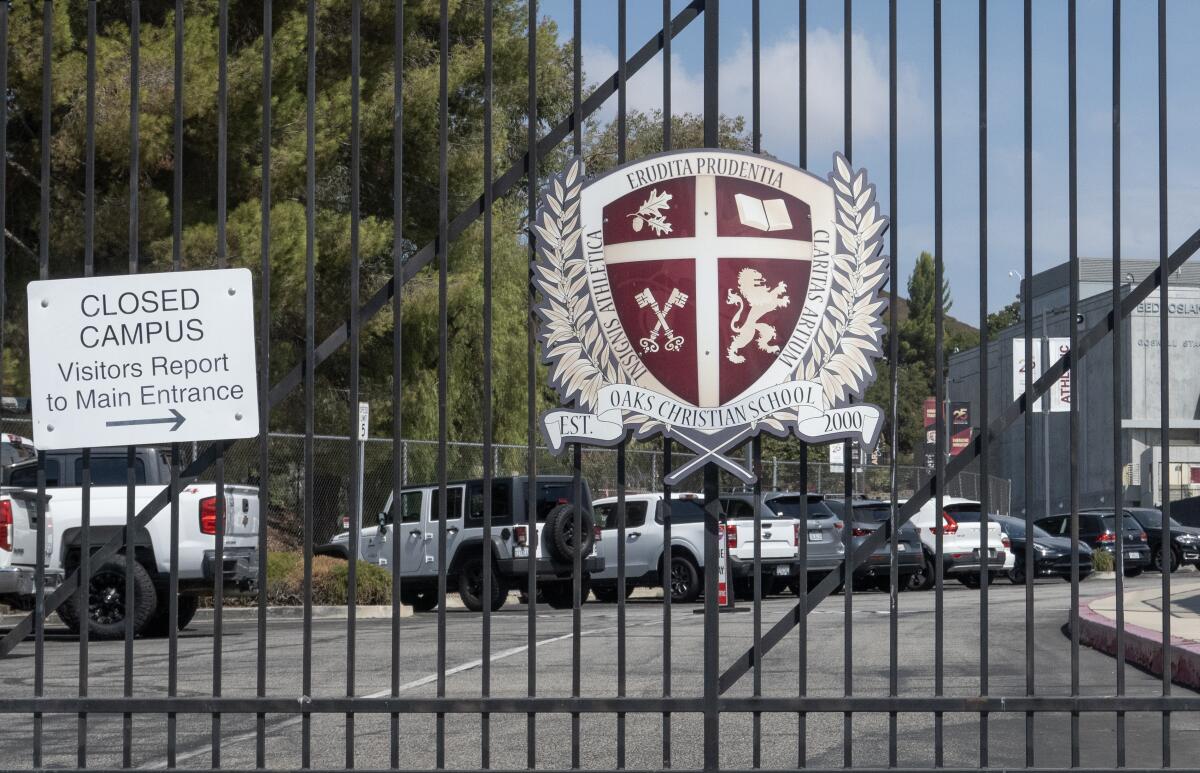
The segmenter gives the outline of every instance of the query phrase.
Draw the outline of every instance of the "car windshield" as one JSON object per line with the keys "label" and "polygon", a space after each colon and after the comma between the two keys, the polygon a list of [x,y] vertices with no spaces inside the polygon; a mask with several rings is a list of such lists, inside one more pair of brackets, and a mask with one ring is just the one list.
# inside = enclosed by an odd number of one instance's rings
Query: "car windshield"
{"label": "car windshield", "polygon": [[[1149,529],[1158,529],[1163,528],[1163,514],[1156,510],[1138,510],[1138,514],[1136,518],[1141,525]],[[1184,525],[1174,519],[1170,519],[1168,523],[1177,528]]]}
{"label": "car windshield", "polygon": [[[1143,526],[1131,516],[1126,513],[1123,517],[1123,526],[1126,530],[1139,532],[1143,530]],[[1110,513],[1102,516],[1106,528],[1110,530],[1115,530],[1115,516]]]}
{"label": "car windshield", "polygon": [[862,522],[881,523],[887,522],[890,518],[891,513],[891,509],[889,505],[885,503],[880,504],[860,505],[853,506],[854,520]]}
{"label": "car windshield", "polygon": [[[782,517],[799,518],[801,514],[801,499],[799,495],[786,495],[771,499],[766,504],[773,511]],[[837,514],[824,499],[810,496],[807,502],[807,509],[808,517],[816,519],[825,518],[836,518]]]}

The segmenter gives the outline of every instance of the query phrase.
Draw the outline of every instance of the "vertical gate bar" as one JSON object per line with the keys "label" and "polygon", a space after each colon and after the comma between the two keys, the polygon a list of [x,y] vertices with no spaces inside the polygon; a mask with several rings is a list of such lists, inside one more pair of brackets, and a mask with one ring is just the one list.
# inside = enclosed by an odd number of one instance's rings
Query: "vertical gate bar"
{"label": "vertical gate bar", "polygon": [[[129,254],[129,274],[137,274],[139,266],[139,227],[140,151],[139,143],[140,91],[140,1],[132,0],[130,11],[130,103]],[[133,616],[128,614],[130,601],[134,599],[134,579],[135,549],[134,530],[136,478],[134,474],[135,447],[129,446],[127,450],[127,476],[125,540],[125,596],[126,600],[124,662],[124,696],[131,699],[133,687],[133,639],[135,634]],[[127,711],[123,716],[122,761],[123,767],[132,767],[133,714]]]}
{"label": "vertical gate bar", "polygon": [[[945,467],[944,342],[944,277],[942,206],[943,194],[942,167],[942,61],[941,38],[941,0],[933,0],[933,77],[934,99],[934,250],[935,272],[934,290],[935,298],[935,391],[936,413],[935,440],[935,609],[935,696],[942,697],[944,688],[944,558],[943,554],[944,526],[942,519],[945,483]],[[934,728],[935,765],[940,768],[943,763],[943,714],[939,711],[935,713]]]}
{"label": "vertical gate bar", "polygon": [[[671,620],[673,559],[671,547],[671,486],[664,482],[662,499],[664,553],[661,562],[660,580],[663,591],[663,673],[662,696],[667,699],[671,694]],[[670,150],[672,145],[671,70],[671,0],[662,0],[662,49],[663,53],[662,72],[663,84],[662,89],[662,148],[664,152]],[[671,768],[671,712],[665,711],[662,716],[662,764],[664,769]],[[672,468],[672,439],[663,438],[663,477],[669,475]]]}
{"label": "vertical gate bar", "polygon": [[[96,12],[96,4],[89,1],[87,25],[86,102],[84,256],[84,277],[91,277],[94,272],[95,174]],[[89,659],[88,592],[91,564],[90,558],[91,548],[90,532],[91,520],[91,451],[85,447],[81,457],[82,493],[80,535],[80,582],[76,597],[76,618],[83,623],[79,627],[79,672],[78,693],[82,698],[89,694]],[[77,722],[77,766],[83,769],[87,764],[88,714],[80,711]],[[174,668],[174,657],[169,657],[168,671]],[[0,93],[5,93],[5,87],[0,83]]]}
{"label": "vertical gate bar", "polygon": [[[398,697],[400,689],[400,625],[402,596],[401,563],[401,529],[403,521],[401,494],[404,478],[404,445],[402,439],[401,371],[402,367],[402,293],[398,284],[392,295],[392,388],[391,397],[392,419],[391,467],[392,487],[392,566],[390,673],[391,698]],[[484,409],[485,477],[488,469],[486,449],[491,440],[491,401],[490,397],[491,359],[490,343],[491,327],[491,277],[490,273],[491,247],[490,183],[491,167],[491,23],[492,0],[485,0],[485,164],[484,173],[485,187],[484,254],[484,341],[484,367],[485,399]],[[394,2],[393,63],[393,235],[392,264],[394,281],[398,283],[403,268],[403,106],[404,0]],[[400,721],[398,712],[389,716],[390,740],[390,768],[399,768]],[[483,671],[485,690],[490,678],[488,620],[485,616]],[[485,486],[485,517],[490,520],[490,487]],[[491,558],[485,551],[485,562]]]}
{"label": "vertical gate bar", "polygon": [[[624,437],[617,450],[617,495],[618,499],[617,568],[617,690],[619,698],[626,696],[626,676],[627,658],[625,581],[626,577],[626,541],[627,510],[625,501],[627,478],[626,441]],[[617,165],[626,163],[627,153],[627,0],[618,0],[617,11],[618,58],[617,121]],[[623,770],[626,763],[626,716],[624,712],[617,712],[616,767]],[[577,733],[573,733],[574,764],[578,768],[578,742]],[[576,658],[576,681],[578,678],[578,662]],[[578,722],[577,713],[572,720]]]}
{"label": "vertical gate bar", "polygon": [[[573,559],[572,634],[572,697],[577,698],[581,695],[581,606],[587,591],[582,584],[582,550],[576,548]],[[572,484],[574,533],[578,541],[577,548],[583,546],[582,517],[582,444],[574,443],[572,450]],[[573,712],[571,716],[571,755],[573,768],[580,768],[580,712]],[[619,637],[618,668],[618,694],[623,695],[624,666],[623,606],[624,599],[622,595],[619,610],[618,633]],[[623,714],[618,714],[618,768],[622,766],[624,755]],[[618,486],[622,485],[624,468],[621,447],[618,458]]]}
{"label": "vertical gate bar", "polygon": [[[448,490],[447,485],[448,469],[448,413],[447,406],[448,384],[448,185],[448,151],[449,147],[448,104],[449,15],[448,0],[441,0],[439,39],[439,130],[438,224],[437,239],[438,263],[438,347],[438,436],[437,455],[438,507],[438,607],[437,630],[437,697],[444,697],[446,686],[447,629],[446,622],[447,571],[446,563],[447,547]],[[436,714],[436,766],[440,769],[445,766],[445,713]]]}
{"label": "vertical gate bar", "polygon": [[[174,9],[173,138],[172,271],[179,271],[182,266],[183,169],[183,101],[184,79],[183,57],[184,45],[184,23],[183,0],[176,0]],[[169,605],[168,614],[168,697],[176,697],[178,685],[178,580],[179,518],[178,481],[180,469],[179,443],[171,445],[170,528],[170,570],[168,584]],[[177,714],[172,712],[167,715],[167,761],[170,768],[176,767]],[[90,66],[94,68],[95,3],[89,3],[89,36]],[[87,248],[91,249],[91,235],[86,240]],[[94,175],[94,163],[89,172]],[[94,181],[90,185],[94,195]],[[94,141],[92,151],[94,160]]]}
{"label": "vertical gate bar", "polygon": [[[753,488],[754,550],[753,646],[754,650],[753,697],[760,697],[762,693],[761,659],[762,615],[762,584],[761,541],[762,525],[760,508],[762,507],[762,490],[761,437],[755,435],[751,444],[755,482]],[[761,767],[762,712],[757,711],[753,713],[753,759],[752,766],[756,769]]]}
{"label": "vertical gate bar", "polygon": [[663,84],[662,88],[663,132],[663,152],[671,149],[672,112],[671,107],[671,5],[670,0],[663,0],[662,7],[662,35],[661,42],[663,55],[662,70]]}
{"label": "vertical gate bar", "polygon": [[[315,156],[316,66],[316,0],[308,0],[307,8],[306,140],[306,281],[304,381],[305,414],[304,463],[304,579],[303,590],[302,705],[308,707],[312,692],[312,611],[313,495],[315,412],[315,225],[316,221],[315,202],[316,163]],[[301,763],[304,768],[311,768],[311,712],[302,713],[302,736]]]}
{"label": "vertical gate bar", "polygon": [[[979,297],[980,301],[979,392],[979,427],[989,427],[988,399],[989,383],[989,333],[987,316],[988,302],[987,270],[988,266],[988,155],[987,0],[978,0],[978,61],[979,183]],[[980,432],[979,495],[981,505],[980,554],[985,573],[990,569],[986,557],[989,553],[988,515],[991,511],[990,491],[987,484],[989,472],[989,434],[985,430]],[[980,627],[981,631],[979,657],[980,695],[987,696],[989,691],[989,609],[988,604],[989,578],[986,573],[980,585]],[[989,714],[981,711],[979,733],[980,767],[987,767],[989,763]]]}
{"label": "vertical gate bar", "polygon": [[[527,476],[526,518],[529,546],[527,566],[527,696],[536,697],[536,618],[537,596],[536,561],[538,542],[536,519],[536,384],[535,293],[532,270],[533,262],[536,258],[535,232],[531,224],[527,233],[530,267],[528,276],[526,322],[527,348]],[[536,0],[527,0],[527,202],[528,222],[532,224],[536,212],[538,167],[537,144],[537,81],[536,77],[537,7]],[[536,768],[536,713],[528,712],[526,717],[527,767]]]}
{"label": "vertical gate bar", "polygon": [[[272,122],[271,102],[272,96],[272,58],[273,26],[272,0],[263,0],[263,27],[262,126],[261,239],[259,392],[259,496],[260,514],[257,546],[258,560],[257,574],[258,602],[256,670],[257,676],[256,693],[258,697],[266,697],[267,592],[268,528],[270,517],[270,454],[269,449],[270,403],[269,397],[270,381],[271,268],[270,254],[271,202],[271,144]],[[266,714],[260,711],[256,717],[256,736],[255,765],[259,768],[265,767]]]}
{"label": "vertical gate bar", "polygon": [[[1031,363],[1033,363],[1033,318],[1031,284],[1033,272],[1033,200],[1032,185],[1033,163],[1032,118],[1032,0],[1024,0],[1023,15],[1023,112],[1024,253],[1022,297],[1025,347],[1024,400],[1026,409],[1023,413],[1023,464],[1025,530],[1027,536],[1033,533],[1032,489],[1033,461],[1033,380]],[[1035,692],[1034,583],[1028,576],[1025,589],[1025,691],[1027,696],[1033,696]],[[1025,766],[1032,767],[1034,763],[1034,712],[1028,711],[1025,717]],[[1035,558],[1033,540],[1026,538],[1025,567],[1033,567]]]}
{"label": "vertical gate bar", "polygon": [[[803,698],[807,696],[808,634],[807,618],[808,596],[808,526],[809,444],[801,439],[799,443],[800,464],[799,495],[800,508],[799,519],[805,537],[798,541],[799,576],[797,588],[798,609],[804,613],[798,615],[797,626],[798,648],[798,678],[797,691],[798,697]],[[797,754],[797,767],[802,768],[807,767],[807,712],[801,711],[798,715]],[[805,34],[802,14],[800,41],[804,40]],[[800,130],[804,132],[804,123]],[[802,55],[801,62],[805,62]],[[805,104],[802,98],[801,105]]]}
{"label": "vertical gate bar", "polygon": [[[216,254],[218,268],[227,268],[227,218],[228,118],[228,0],[218,2],[218,48],[217,141],[218,146],[217,171]],[[223,565],[223,552],[226,518],[224,454],[223,449],[217,458],[215,466],[216,498],[216,513],[214,554],[213,683],[213,697],[220,697],[223,689],[223,602],[224,596]],[[221,729],[222,717],[219,711],[212,714],[212,748],[211,761],[213,769],[221,767]]]}
{"label": "vertical gate bar", "polygon": [[[626,620],[625,597],[624,590],[625,586],[626,536],[627,513],[626,496],[627,474],[626,443],[624,439],[617,447],[617,562],[618,566],[617,591],[617,625],[618,641],[617,664],[617,697],[626,697],[626,662],[627,656],[625,631]],[[616,764],[617,769],[624,769],[626,762],[625,712],[617,712],[617,733]],[[579,692],[578,671],[573,682],[573,696],[578,697]],[[573,759],[573,766],[578,767],[578,756]]]}
{"label": "vertical gate bar", "polygon": [[[483,445],[482,449],[484,530],[483,573],[482,650],[481,695],[486,698],[491,696],[491,605],[493,577],[492,524],[494,463],[493,434],[492,343],[493,327],[492,288],[493,168],[493,0],[484,0],[484,21],[483,202],[483,359]],[[574,92],[576,132],[576,153],[581,154],[581,133],[579,129],[579,111],[581,80],[579,18],[579,9],[575,8],[575,87]],[[484,711],[481,715],[481,768],[490,768],[490,715]],[[400,276],[401,265],[397,265],[395,276]],[[501,592],[507,594],[508,588],[502,588]]]}
{"label": "vertical gate bar", "polygon": [[[798,147],[798,167],[807,168],[807,0],[798,0]],[[808,443],[800,440],[800,473],[799,492],[800,510],[799,519],[805,536],[798,543],[799,574],[797,589],[799,609],[807,611],[808,572],[807,565],[808,523],[807,506],[808,484]],[[799,697],[805,697],[807,689],[807,614],[800,614],[798,621],[798,682],[797,689]],[[807,763],[807,712],[799,712],[797,716],[797,766],[803,768]]]}
{"label": "vertical gate bar", "polygon": [[[41,141],[39,251],[39,279],[49,279],[49,226],[50,204],[50,142],[51,138],[52,42],[53,2],[47,1],[43,3]],[[38,520],[36,530],[35,590],[35,631],[34,696],[41,697],[44,692],[44,666],[45,536],[45,461],[43,452],[38,454]],[[33,718],[33,763],[36,768],[42,764],[42,741],[43,719],[41,712],[35,712]]]}
{"label": "vertical gate bar", "polygon": [[[350,310],[360,308],[360,197],[361,177],[360,96],[361,0],[351,0],[351,53],[350,76],[351,101],[350,226],[350,265],[349,292]],[[364,461],[359,452],[360,442],[350,443],[350,473],[349,498],[350,517],[347,613],[346,672],[346,696],[353,699],[355,689],[356,663],[356,646],[357,568],[361,549],[362,511],[362,466]],[[360,323],[358,314],[350,313],[349,318],[349,353],[350,361],[348,423],[350,437],[356,437],[360,391]],[[345,718],[345,763],[347,768],[353,768],[355,763],[355,712],[349,711]]]}
{"label": "vertical gate bar", "polygon": [[[844,548],[843,577],[844,618],[843,623],[843,682],[844,694],[848,697],[853,694],[853,574],[854,570],[852,533],[854,473],[853,455],[854,443],[847,439],[843,442],[844,526],[842,535]],[[847,161],[852,163],[853,154],[853,70],[852,66],[853,0],[843,0],[843,111],[844,151]],[[843,765],[851,768],[853,756],[853,719],[852,712],[843,712]]]}
{"label": "vertical gate bar", "polygon": [[[664,700],[672,695],[671,637],[672,580],[673,568],[672,533],[671,505],[672,487],[664,481],[662,503],[664,555],[662,559],[661,581],[663,586],[663,672],[662,693]],[[662,762],[664,770],[671,768],[671,729],[672,723],[671,712],[664,710],[662,732]],[[664,479],[671,473],[673,466],[672,461],[673,441],[669,438],[663,438],[663,473]],[[669,139],[669,128],[665,128],[664,131]],[[666,126],[671,124],[668,116]]]}
{"label": "vertical gate bar", "polygon": [[[572,15],[573,28],[572,33],[573,76],[572,93],[572,131],[573,151],[576,156],[583,157],[582,100],[582,0],[573,0]],[[624,59],[623,53],[619,58],[618,65],[621,70],[620,81],[623,85]]]}
{"label": "vertical gate bar", "polygon": [[[705,770],[713,771],[719,768],[719,711],[718,707],[719,649],[719,621],[717,603],[717,579],[718,550],[717,541],[720,513],[718,468],[712,463],[705,465],[703,488],[705,515],[704,576],[703,699],[704,709],[703,732],[703,757]],[[703,102],[704,147],[719,147],[718,79],[719,73],[719,0],[706,0],[704,8],[704,32],[703,65],[704,71]]]}
{"label": "vertical gate bar", "polygon": [[[756,436],[750,445],[755,475],[753,510],[754,565],[753,570],[753,643],[754,651],[753,696],[761,696],[761,654],[762,610],[761,517],[759,511],[761,504],[761,440]],[[761,13],[760,0],[753,0],[751,10],[752,68],[752,148],[754,153],[761,153],[761,72],[760,39]],[[761,711],[752,714],[752,766],[758,769],[761,765],[761,738],[762,730]]]}
{"label": "vertical gate bar", "polygon": [[[1170,456],[1169,414],[1170,407],[1169,354],[1169,317],[1167,312],[1169,300],[1168,231],[1168,149],[1166,0],[1159,0],[1157,26],[1158,120],[1158,178],[1159,240],[1159,306],[1160,418],[1162,498],[1162,550],[1169,549],[1171,499],[1169,470]],[[1168,560],[1162,572],[1162,696],[1169,696],[1171,692],[1171,574]],[[1171,713],[1165,709],[1162,713],[1162,766],[1171,766],[1170,742]]]}
{"label": "vertical gate bar", "polygon": [[[899,276],[898,261],[898,174],[897,25],[897,0],[889,0],[889,203],[890,228],[889,241],[892,258],[889,267],[889,321],[890,413],[889,441],[891,448],[889,464],[890,504],[889,524],[891,533],[889,580],[889,697],[898,696],[898,619],[899,613],[898,528],[898,477],[897,472],[899,408],[898,374],[899,368],[898,291]],[[898,714],[889,711],[888,726],[888,763],[891,768],[897,766]]]}
{"label": "vertical gate bar", "polygon": [[[1076,360],[1079,326],[1077,322],[1079,290],[1077,163],[1077,79],[1076,0],[1068,0],[1067,10],[1068,86],[1068,192],[1069,324],[1072,368],[1071,381],[1076,385],[1082,373]],[[1078,696],[1080,688],[1079,663],[1079,621],[1078,614],[1079,592],[1079,402],[1073,398],[1070,402],[1069,423],[1069,499],[1071,518],[1071,595],[1069,615],[1071,646],[1071,695]],[[1072,766],[1076,768],[1079,764],[1080,719],[1078,711],[1072,711],[1070,724]],[[1121,513],[1117,512],[1113,514],[1119,522]]]}
{"label": "vertical gate bar", "polygon": [[[1114,320],[1120,320],[1122,274],[1121,267],[1121,110],[1121,0],[1113,0],[1112,9],[1112,191],[1112,243],[1113,263],[1112,268],[1113,286],[1112,303]],[[1114,324],[1112,332],[1113,458],[1113,492],[1114,512],[1123,513],[1122,393],[1123,383],[1122,324]],[[1118,698],[1125,693],[1125,666],[1123,557],[1124,553],[1123,535],[1124,529],[1116,529],[1116,628],[1116,689]],[[1125,713],[1119,710],[1116,715],[1116,741],[1117,767],[1124,767],[1126,758],[1126,740]]]}

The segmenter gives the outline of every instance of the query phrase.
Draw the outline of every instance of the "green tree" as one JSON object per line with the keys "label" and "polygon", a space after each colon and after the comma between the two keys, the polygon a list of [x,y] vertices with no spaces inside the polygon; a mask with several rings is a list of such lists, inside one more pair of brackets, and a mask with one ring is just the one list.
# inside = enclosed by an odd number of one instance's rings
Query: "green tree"
{"label": "green tree", "polygon": [[1020,301],[1013,301],[997,311],[987,314],[989,340],[995,340],[1002,331],[1020,322],[1021,318]]}

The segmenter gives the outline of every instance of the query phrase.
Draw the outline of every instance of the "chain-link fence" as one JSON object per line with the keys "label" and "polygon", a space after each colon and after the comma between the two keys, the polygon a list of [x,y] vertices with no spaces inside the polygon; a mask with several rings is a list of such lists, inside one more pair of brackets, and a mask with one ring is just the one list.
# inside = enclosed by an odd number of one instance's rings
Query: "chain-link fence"
{"label": "chain-link fence", "polygon": [[[270,462],[268,517],[272,549],[294,550],[302,546],[305,493],[303,434],[272,433],[269,440]],[[349,486],[352,456],[358,452],[357,442],[345,436],[316,435],[313,442],[314,461],[312,486],[313,538],[318,545],[342,529],[342,518],[350,513]],[[366,440],[363,449],[363,518],[370,525],[386,504],[392,481],[392,440],[376,438]],[[625,476],[628,492],[659,490],[664,471],[662,441],[627,444]],[[581,454],[581,470],[594,498],[615,495],[617,487],[617,450],[585,446]],[[405,486],[437,482],[438,442],[406,439],[399,443]],[[226,482],[260,484],[257,439],[235,442],[224,456]],[[451,442],[447,444],[447,476],[450,481],[483,477],[483,445],[478,443]],[[802,479],[799,460],[766,455],[763,460],[763,489],[770,491],[798,490]],[[855,469],[855,494],[887,500],[891,488],[889,465],[864,465]],[[490,451],[496,476],[525,474],[528,469],[528,446],[495,443]],[[824,462],[808,463],[808,491],[840,497],[844,492],[844,472]],[[535,451],[538,475],[571,475],[573,470],[570,451],[556,457],[540,445]],[[927,481],[930,472],[921,467],[902,465],[897,470],[899,497],[905,498]],[[965,471],[948,482],[945,495],[979,499],[980,475]],[[1010,513],[1010,480],[993,477],[989,479],[990,507],[995,513]],[[4,431],[28,436],[31,431],[28,420],[5,417],[0,423]],[[702,473],[698,472],[675,489],[680,492],[701,490]],[[205,444],[185,444],[182,448],[184,465],[202,449]],[[725,474],[721,483],[724,489],[741,490],[742,482]],[[676,450],[672,458],[678,467],[694,455]],[[205,474],[210,480],[215,471],[211,469]]]}

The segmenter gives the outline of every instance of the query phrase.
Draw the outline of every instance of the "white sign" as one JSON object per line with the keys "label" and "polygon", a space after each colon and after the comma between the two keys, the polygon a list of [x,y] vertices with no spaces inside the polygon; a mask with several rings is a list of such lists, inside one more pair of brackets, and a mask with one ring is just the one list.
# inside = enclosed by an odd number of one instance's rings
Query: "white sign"
{"label": "white sign", "polygon": [[[1026,338],[1013,338],[1012,343],[1012,393],[1015,400],[1024,394],[1026,386],[1026,352],[1025,348]],[[1031,372],[1031,383],[1035,383],[1041,374],[1041,339],[1035,339],[1032,349],[1033,358],[1028,368]],[[1035,412],[1040,410],[1040,401],[1029,409]]]}
{"label": "white sign", "polygon": [[358,431],[357,440],[362,441],[368,440],[369,435],[369,404],[365,402],[360,402],[358,416]]}
{"label": "white sign", "polygon": [[840,473],[844,471],[845,455],[845,443],[836,442],[829,445],[829,460],[831,473]]}
{"label": "white sign", "polygon": [[[1049,391],[1051,412],[1069,412],[1071,401],[1071,372],[1067,370],[1051,387]],[[1061,337],[1059,338],[1049,338],[1049,354],[1048,363],[1052,365],[1064,356],[1070,352],[1070,337]]]}
{"label": "white sign", "polygon": [[[1069,370],[1061,376],[1049,390],[1049,411],[1054,412],[1065,412],[1070,411],[1071,379]],[[1013,338],[1013,390],[1014,400],[1025,392],[1025,338]],[[1049,345],[1049,364],[1052,365],[1070,351],[1070,337],[1055,337],[1046,339]],[[1034,339],[1034,360],[1032,364],[1032,379],[1035,383],[1042,375],[1041,359],[1043,339]],[[1042,397],[1030,408],[1034,412],[1043,412],[1045,408],[1046,398]]]}
{"label": "white sign", "polygon": [[27,287],[33,433],[38,449],[117,446],[255,437],[258,433],[258,404],[252,278],[247,268],[37,281]]}

